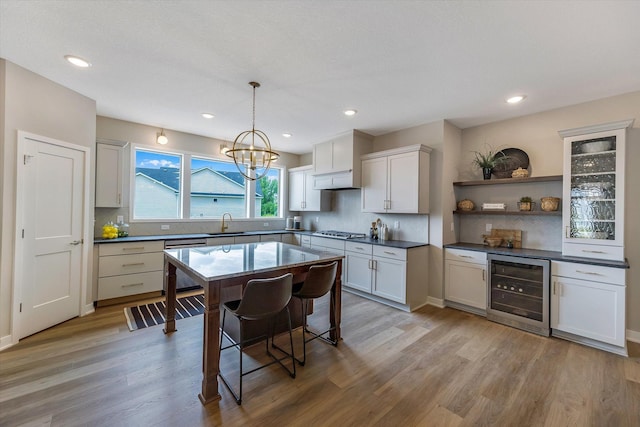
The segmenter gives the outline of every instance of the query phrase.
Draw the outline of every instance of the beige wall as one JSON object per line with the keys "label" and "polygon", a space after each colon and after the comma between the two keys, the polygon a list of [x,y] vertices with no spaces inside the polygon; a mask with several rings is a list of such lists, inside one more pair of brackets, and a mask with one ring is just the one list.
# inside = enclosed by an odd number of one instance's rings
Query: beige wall
{"label": "beige wall", "polygon": [[562,138],[557,134],[559,130],[568,129],[603,123],[635,118],[633,128],[628,133],[626,162],[625,247],[626,256],[631,267],[627,275],[627,329],[640,333],[640,288],[640,227],[637,220],[640,216],[640,192],[637,184],[640,180],[640,170],[638,166],[640,158],[640,91],[626,94],[485,125],[462,130],[462,153],[460,165],[460,180],[481,179],[481,172],[470,167],[473,150],[482,150],[486,144],[490,144],[495,148],[515,147],[524,150],[529,155],[531,166],[531,176],[562,175]]}
{"label": "beige wall", "polygon": [[[96,103],[92,100],[5,60],[0,60],[4,70],[2,81],[4,89],[2,102],[4,109],[1,113],[5,124],[2,128],[3,148],[1,175],[2,179],[2,226],[0,246],[0,330],[0,347],[7,344],[11,330],[11,296],[14,259],[15,203],[17,131],[20,130],[91,148],[91,164],[93,169],[95,152],[95,125]],[[91,194],[89,203],[93,205],[93,173],[90,184]],[[84,303],[92,302],[89,290],[88,300]],[[89,276],[86,285],[91,286]]]}
{"label": "beige wall", "polygon": [[[125,220],[130,223],[130,234],[135,235],[149,235],[203,233],[220,231],[220,220],[206,221],[161,221],[133,222],[129,220],[130,216],[128,198],[131,167],[130,151],[132,144],[141,145],[154,150],[166,151],[177,150],[211,158],[218,158],[228,162],[229,158],[220,153],[220,144],[232,145],[227,141],[167,129],[163,131],[170,141],[166,146],[161,146],[154,142],[160,129],[155,127],[106,117],[98,116],[96,120],[96,135],[99,140],[104,139],[130,143],[125,149],[124,182],[124,194],[125,206],[121,208],[95,208],[95,217],[94,236],[101,236],[101,226],[109,221],[115,222],[117,215],[123,215]],[[239,220],[235,218],[231,223],[228,231],[235,231],[283,229],[285,224],[284,219],[254,220]],[[278,167],[295,167],[300,165],[300,156],[288,153],[280,152],[281,156],[277,163]],[[170,230],[161,230],[160,225],[170,225]],[[283,188],[283,194],[288,194],[285,181]],[[286,210],[287,197],[283,201]],[[269,226],[264,226],[264,222],[268,222]]]}

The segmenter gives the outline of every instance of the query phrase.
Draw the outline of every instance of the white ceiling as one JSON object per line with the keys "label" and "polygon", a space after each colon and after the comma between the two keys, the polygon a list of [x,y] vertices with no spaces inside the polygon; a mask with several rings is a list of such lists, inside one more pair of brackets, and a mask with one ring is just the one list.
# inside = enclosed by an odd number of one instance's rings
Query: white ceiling
{"label": "white ceiling", "polygon": [[[251,127],[251,88],[247,82],[254,80],[263,84],[256,92],[256,128],[267,132],[275,149],[296,153],[310,152],[311,145],[353,128],[375,135],[443,119],[463,128],[614,95],[640,90],[640,1],[359,1],[355,0],[293,1],[142,1],[99,0],[85,1],[0,1],[0,56],[96,100],[99,115],[228,140]],[[62,58],[67,54],[82,56],[93,64],[89,69],[76,69]],[[528,96],[522,104],[512,107],[504,102],[506,96],[522,93]],[[341,113],[346,108],[356,108],[359,113],[350,119]],[[213,120],[201,118],[202,111],[216,114]],[[285,131],[294,134],[288,141],[280,135]]]}

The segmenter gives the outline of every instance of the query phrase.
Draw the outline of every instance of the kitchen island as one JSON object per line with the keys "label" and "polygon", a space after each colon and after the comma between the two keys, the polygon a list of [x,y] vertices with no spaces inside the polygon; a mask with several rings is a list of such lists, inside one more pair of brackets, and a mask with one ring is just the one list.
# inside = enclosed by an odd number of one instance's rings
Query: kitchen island
{"label": "kitchen island", "polygon": [[176,271],[179,269],[204,288],[205,303],[203,345],[203,375],[202,388],[199,397],[203,404],[220,399],[217,377],[219,370],[219,350],[220,304],[228,300],[238,299],[244,286],[250,279],[275,277],[292,272],[294,283],[303,281],[311,265],[325,264],[334,261],[338,261],[338,269],[335,282],[331,291],[335,304],[330,304],[331,340],[341,339],[340,323],[341,317],[341,273],[343,256],[329,254],[314,250],[278,242],[265,242],[166,250],[164,252],[164,276],[166,293],[165,333],[175,332]]}

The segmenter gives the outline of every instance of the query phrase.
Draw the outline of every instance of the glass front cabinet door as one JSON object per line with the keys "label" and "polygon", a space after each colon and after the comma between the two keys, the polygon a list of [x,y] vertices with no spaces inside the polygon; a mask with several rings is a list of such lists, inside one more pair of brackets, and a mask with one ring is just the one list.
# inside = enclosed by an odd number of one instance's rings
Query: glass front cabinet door
{"label": "glass front cabinet door", "polygon": [[558,132],[564,139],[563,210],[563,255],[624,261],[624,193],[626,129],[632,125],[633,120],[624,121],[576,129],[572,129]]}

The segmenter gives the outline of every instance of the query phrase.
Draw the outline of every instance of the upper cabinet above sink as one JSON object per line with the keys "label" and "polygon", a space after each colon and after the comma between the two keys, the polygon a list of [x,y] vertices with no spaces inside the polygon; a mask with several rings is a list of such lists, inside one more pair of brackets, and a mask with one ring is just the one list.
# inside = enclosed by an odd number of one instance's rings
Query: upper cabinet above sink
{"label": "upper cabinet above sink", "polygon": [[357,130],[353,130],[336,137],[329,141],[313,145],[313,176],[315,189],[361,188],[361,167],[360,156],[371,152],[373,137]]}

